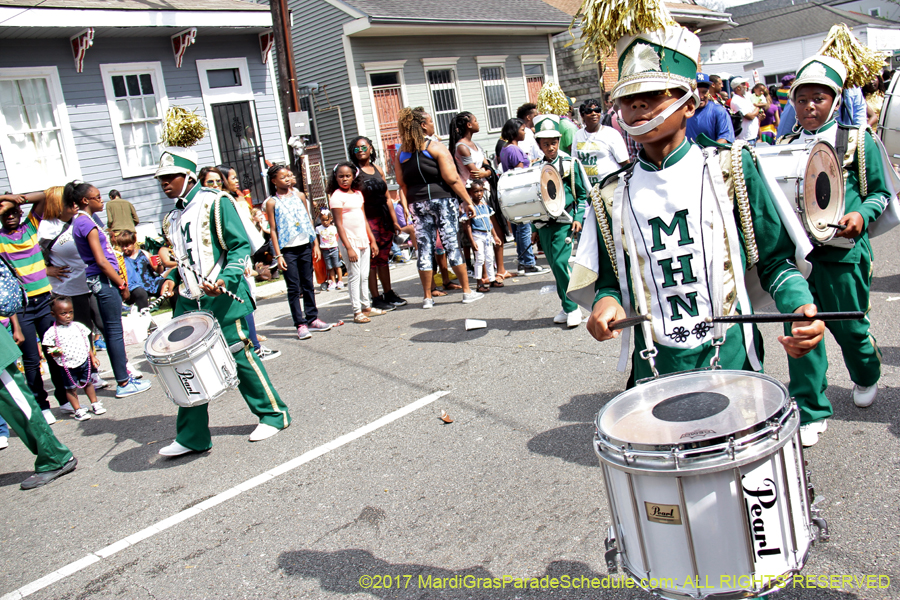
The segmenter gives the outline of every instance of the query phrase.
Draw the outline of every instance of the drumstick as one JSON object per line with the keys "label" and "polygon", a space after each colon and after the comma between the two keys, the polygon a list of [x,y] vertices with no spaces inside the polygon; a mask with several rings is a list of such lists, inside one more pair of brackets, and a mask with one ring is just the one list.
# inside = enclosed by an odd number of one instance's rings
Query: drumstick
{"label": "drumstick", "polygon": [[827,223],[829,224],[824,224],[828,227],[830,227],[838,229],[838,230],[842,231],[846,230],[848,226],[847,225],[839,224],[835,224]]}
{"label": "drumstick", "polygon": [[197,269],[188,263],[182,262],[181,264],[189,269],[199,278],[205,283],[211,286],[216,287],[227,296],[240,303],[243,304],[244,300],[228,290],[223,286],[219,286],[214,282],[210,280]]}
{"label": "drumstick", "polygon": [[[865,312],[849,311],[847,312],[822,312],[811,318],[805,315],[796,313],[768,313],[713,317],[707,317],[704,322],[711,323],[764,323],[795,322],[813,320],[829,321],[840,320],[860,320],[865,318]],[[608,327],[611,330],[617,330],[635,326],[651,319],[647,314],[618,320],[611,322]]]}

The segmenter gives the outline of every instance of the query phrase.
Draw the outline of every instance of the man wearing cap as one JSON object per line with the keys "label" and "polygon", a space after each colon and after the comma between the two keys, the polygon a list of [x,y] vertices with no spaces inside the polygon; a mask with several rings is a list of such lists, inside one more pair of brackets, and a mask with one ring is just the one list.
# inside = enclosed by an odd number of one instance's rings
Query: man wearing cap
{"label": "man wearing cap", "polygon": [[[843,165],[843,178],[845,186],[845,214],[837,223],[846,228],[837,232],[834,240],[814,248],[806,259],[814,266],[808,281],[818,307],[826,311],[868,311],[873,261],[873,251],[866,228],[884,212],[890,198],[881,153],[870,131],[836,123],[836,114],[847,71],[841,62],[828,56],[816,55],[801,63],[796,81],[790,91],[790,98],[796,110],[800,131],[785,138],[780,142],[807,146],[811,142],[823,140],[835,147]],[[805,357],[789,360],[790,392],[797,402],[801,413],[801,440],[804,446],[812,446],[827,427],[827,418],[833,415],[832,406],[825,394],[828,363],[825,347],[822,343]],[[826,324],[841,348],[845,364],[854,383],[852,397],[856,406],[865,407],[872,405],[877,393],[877,383],[880,377],[880,352],[870,331],[868,318],[861,321],[837,321]]]}
{"label": "man wearing cap", "polygon": [[[254,351],[248,338],[245,317],[254,310],[253,301],[244,273],[250,262],[251,247],[242,222],[230,196],[221,190],[201,187],[196,180],[197,156],[191,149],[171,147],[163,152],[156,175],[166,196],[176,200],[176,209],[171,213],[168,236],[173,243],[173,253],[178,263],[162,286],[161,295],[170,296],[178,285],[179,293],[173,313],[176,317],[186,312],[200,310],[211,312],[216,318],[237,364],[238,388],[249,408],[260,421],[250,436],[250,441],[260,441],[276,434],[290,424],[288,410],[270,381],[262,362]],[[208,424],[208,404],[190,407],[179,407],[175,441],[158,452],[165,456],[177,456],[191,452],[202,452],[211,448],[212,442]],[[222,291],[227,290],[244,302],[237,301]]]}
{"label": "man wearing cap", "polygon": [[561,216],[544,221],[534,221],[532,225],[536,231],[534,235],[539,239],[556,281],[557,292],[562,304],[562,311],[554,317],[553,322],[559,324],[566,323],[569,328],[577,327],[582,322],[582,314],[577,304],[566,297],[570,276],[569,258],[572,252],[572,241],[577,233],[581,231],[585,206],[587,202],[590,185],[581,163],[560,149],[563,138],[564,124],[565,120],[555,115],[542,115],[535,119],[535,136],[544,155],[543,161],[557,170],[564,184],[565,202],[564,211]]}
{"label": "man wearing cap", "polygon": [[697,73],[697,90],[699,97],[699,105],[696,109],[693,116],[687,120],[686,137],[694,143],[702,133],[708,138],[722,144],[734,142],[734,133],[731,119],[726,109],[719,104],[711,100],[710,91],[711,85],[710,76],[704,73]]}
{"label": "man wearing cap", "polygon": [[[701,40],[679,25],[623,37],[617,44],[619,80],[611,95],[623,111],[623,128],[644,146],[636,163],[608,179],[598,197],[592,196],[571,278],[568,296],[592,311],[586,328],[599,341],[617,338],[621,332],[610,329],[612,322],[637,314],[650,317],[634,333],[633,375],[635,379],[714,365],[728,369],[761,370],[760,335],[753,326],[709,324],[706,317],[752,312],[745,280],[749,256],[764,290],[770,291],[780,311],[800,313],[811,319],[794,325],[792,335],[778,338],[789,354],[801,356],[818,343],[825,327],[812,319],[817,311],[805,280],[796,265],[800,258],[750,152],[740,145],[734,150],[722,148],[704,150],[686,140],[686,123],[699,103],[695,80]],[[627,365],[630,331],[625,329],[619,370]],[[740,176],[746,186],[725,186],[723,174],[733,181]],[[739,159],[732,162],[731,152],[740,152]]]}
{"label": "man wearing cap", "polygon": [[742,126],[741,130],[737,135],[737,139],[745,140],[750,146],[755,146],[759,132],[759,120],[760,110],[754,105],[752,100],[747,94],[750,86],[749,81],[745,78],[737,77],[732,80],[733,94],[731,101],[731,108],[735,111],[740,112],[742,116]]}

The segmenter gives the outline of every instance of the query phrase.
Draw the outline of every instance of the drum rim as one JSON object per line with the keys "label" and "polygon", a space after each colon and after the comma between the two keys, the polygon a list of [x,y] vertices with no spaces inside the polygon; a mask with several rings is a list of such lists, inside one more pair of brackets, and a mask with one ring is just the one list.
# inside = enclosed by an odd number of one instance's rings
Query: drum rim
{"label": "drum rim", "polygon": [[648,444],[631,442],[617,438],[608,433],[601,430],[600,421],[606,411],[610,409],[616,399],[630,390],[618,395],[601,408],[594,420],[595,436],[611,447],[622,448],[637,454],[648,453],[655,455],[666,452],[693,450],[725,443],[731,438],[736,441],[753,434],[762,429],[766,428],[773,419],[782,418],[785,412],[790,410],[792,403],[788,389],[783,383],[766,374],[750,371],[719,369],[714,371],[707,369],[701,369],[667,374],[646,383],[649,384],[661,381],[671,381],[676,379],[704,373],[726,374],[755,377],[772,383],[783,392],[783,401],[780,407],[771,415],[762,421],[740,430],[710,438],[677,444]]}
{"label": "drum rim", "polygon": [[[544,172],[552,172],[552,177],[560,189],[562,200],[558,211],[554,214],[543,197],[543,194],[541,194],[540,200],[548,214],[552,217],[555,218],[559,217],[565,210],[566,203],[565,200],[565,191],[564,182],[561,176],[555,167],[547,163],[544,163],[541,168],[542,180]],[[543,189],[543,181],[539,181],[540,188]]]}
{"label": "drum rim", "polygon": [[837,229],[830,228],[827,237],[820,234],[819,230],[812,225],[808,216],[807,203],[805,195],[806,183],[808,178],[811,159],[816,152],[825,149],[834,160],[840,177],[838,188],[840,208],[841,208],[841,219],[846,212],[846,201],[843,177],[843,164],[842,157],[838,157],[835,149],[827,140],[818,140],[808,147],[806,164],[802,172],[798,174],[797,182],[796,203],[799,210],[800,220],[811,242],[816,245],[826,245],[836,237]]}
{"label": "drum rim", "polygon": [[[197,347],[205,343],[217,331],[222,331],[218,321],[212,313],[204,310],[187,312],[174,318],[148,336],[144,344],[144,353],[149,362],[153,362],[152,357],[156,360],[158,364],[169,364],[173,361],[159,363],[159,359],[165,357],[172,356],[189,355]],[[151,342],[162,335],[164,331],[168,330],[172,324],[177,322],[187,316],[194,317],[199,316],[209,319],[212,325],[205,335],[192,344],[180,350],[166,354],[160,354],[152,350]]]}

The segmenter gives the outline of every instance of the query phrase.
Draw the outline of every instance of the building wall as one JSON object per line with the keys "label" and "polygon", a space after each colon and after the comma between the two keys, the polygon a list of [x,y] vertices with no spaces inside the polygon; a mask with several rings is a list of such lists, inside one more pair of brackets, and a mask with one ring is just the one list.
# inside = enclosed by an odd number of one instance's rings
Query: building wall
{"label": "building wall", "polygon": [[833,5],[842,10],[868,15],[872,9],[878,9],[880,18],[896,21],[900,21],[900,5],[890,0],[861,0],[840,4]]}
{"label": "building wall", "polygon": [[373,37],[351,38],[357,82],[360,89],[362,116],[368,136],[377,144],[374,116],[367,75],[362,64],[368,62],[406,60],[403,70],[406,104],[410,106],[423,106],[431,113],[432,103],[421,58],[460,57],[456,64],[459,110],[472,112],[478,119],[481,130],[474,138],[489,154],[493,154],[500,131],[489,131],[487,112],[479,70],[475,57],[505,55],[505,70],[510,118],[515,116],[517,108],[528,101],[522,63],[519,57],[523,55],[544,55],[545,82],[552,74],[551,49],[547,35],[497,36],[446,36],[436,37],[377,38]]}
{"label": "building wall", "polygon": [[[292,44],[298,86],[314,83],[319,84],[319,92],[311,94],[316,108],[315,119],[320,150],[324,157],[324,163],[332,165],[343,159],[347,142],[344,138],[358,135],[342,41],[343,24],[354,19],[350,16],[322,0],[288,0],[289,9],[293,14]],[[340,106],[340,113],[343,120],[345,136],[342,136],[337,109],[324,110],[330,106]]]}
{"label": "building wall", "polygon": [[[567,95],[575,97],[580,101],[587,98],[594,98],[602,101],[602,90],[610,91],[616,82],[614,75],[610,86],[608,69],[603,72],[603,82],[600,75],[601,70],[596,60],[582,60],[582,51],[584,44],[580,37],[581,29],[575,29],[571,32],[565,32],[554,36],[553,40],[559,74],[559,85]],[[614,71],[616,66],[612,65]]]}
{"label": "building wall", "polygon": [[[123,179],[117,153],[99,64],[157,61],[161,63],[165,88],[169,106],[181,106],[205,116],[196,59],[246,57],[259,123],[259,136],[267,160],[280,163],[285,159],[269,66],[262,64],[257,34],[243,35],[230,32],[221,36],[198,36],[196,43],[188,49],[181,68],[176,68],[169,37],[95,38],[93,46],[87,51],[83,72],[77,74],[68,39],[12,40],[0,39],[0,67],[57,66],[79,161],[82,179],[97,186],[105,197],[110,189],[118,189],[123,197],[134,204],[142,222],[159,224],[174,203],[164,196],[157,181],[150,174]],[[208,134],[195,148],[202,166],[213,165],[213,136]],[[0,156],[0,190],[10,189],[4,162]],[[35,188],[43,187],[41,182],[35,182]]]}

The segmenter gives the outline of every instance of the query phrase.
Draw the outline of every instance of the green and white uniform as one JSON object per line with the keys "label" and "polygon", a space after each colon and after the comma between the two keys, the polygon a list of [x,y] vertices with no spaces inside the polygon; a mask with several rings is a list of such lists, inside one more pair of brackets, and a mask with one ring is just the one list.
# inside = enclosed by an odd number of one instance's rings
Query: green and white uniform
{"label": "green and white uniform", "polygon": [[73,456],[70,450],[56,438],[35,400],[22,374],[16,366],[16,361],[21,355],[21,351],[5,327],[0,327],[0,414],[7,423],[36,457],[34,466],[36,474],[61,469]]}
{"label": "green and white uniform", "polygon": [[[782,143],[805,144],[811,141],[824,140],[835,146],[839,129],[846,130],[848,141],[846,153],[842,158],[845,187],[845,215],[855,211],[862,216],[864,223],[863,232],[855,239],[853,247],[847,249],[846,244],[816,246],[806,259],[814,266],[808,282],[819,311],[868,311],[874,258],[867,228],[879,218],[887,206],[890,194],[881,152],[870,132],[864,129],[863,153],[858,152],[859,130],[843,126],[832,120],[815,132],[803,131],[783,139]],[[789,359],[790,384],[788,388],[800,407],[802,424],[818,421],[832,416],[833,409],[826,395],[828,363],[825,344],[821,343],[801,359]],[[868,387],[877,383],[880,377],[881,355],[874,338],[869,331],[870,322],[867,318],[861,321],[830,321],[825,324],[842,349],[845,364],[855,385]],[[866,184],[863,196],[860,178],[860,154],[864,155]],[[845,243],[846,238],[834,238]]]}
{"label": "green and white uniform", "polygon": [[[813,301],[805,280],[798,268],[796,249],[770,193],[748,150],[742,150],[741,161],[750,219],[742,221],[734,190],[730,150],[705,151],[685,140],[657,167],[640,154],[637,164],[618,173],[602,190],[594,189],[568,292],[570,298],[589,310],[603,297],[613,297],[630,313],[649,314],[652,320],[635,331],[634,373],[637,380],[653,375],[649,362],[638,357],[648,346],[648,335],[656,352],[655,363],[660,374],[707,367],[715,353],[713,338],[721,341],[719,366],[728,369],[761,370],[762,348],[756,328],[748,325],[714,326],[704,320],[708,316],[752,313],[747,286],[747,247],[758,253],[758,261],[752,270],[782,312],[790,312]],[[619,369],[624,370],[627,360],[630,332],[625,329]],[[597,220],[595,205],[602,211],[601,219],[607,226],[606,236]],[[751,230],[759,246],[744,237]]]}
{"label": "green and white uniform", "polygon": [[[167,277],[182,286],[174,311],[176,317],[186,312],[200,310],[208,311],[217,318],[228,346],[242,343],[242,348],[232,356],[236,359],[240,393],[260,422],[281,429],[287,427],[291,420],[286,406],[272,385],[264,367],[246,335],[247,327],[244,317],[254,311],[254,304],[244,272],[250,260],[251,247],[242,222],[230,196],[221,191],[202,187],[199,183],[183,198],[176,201],[177,210],[172,213],[169,234],[179,267]],[[212,446],[208,423],[208,404],[192,407],[178,407],[176,442],[195,451],[204,451]],[[223,280],[226,289],[244,300],[243,305],[224,294],[213,297],[199,293],[197,276],[186,264],[197,270],[210,281]]]}
{"label": "green and white uniform", "polygon": [[532,223],[538,234],[541,246],[545,253],[556,282],[557,292],[565,312],[569,313],[577,310],[577,305],[566,296],[571,272],[569,261],[571,256],[573,235],[572,226],[573,220],[583,224],[585,206],[587,202],[589,187],[588,181],[580,162],[561,150],[554,161],[545,161],[557,169],[564,184],[566,200],[565,213],[559,218],[546,221],[536,221]]}

